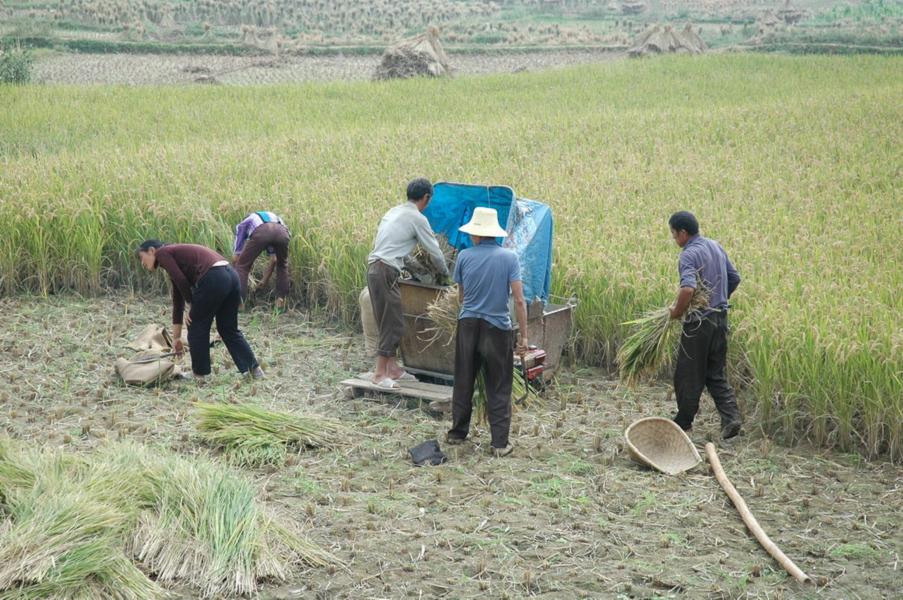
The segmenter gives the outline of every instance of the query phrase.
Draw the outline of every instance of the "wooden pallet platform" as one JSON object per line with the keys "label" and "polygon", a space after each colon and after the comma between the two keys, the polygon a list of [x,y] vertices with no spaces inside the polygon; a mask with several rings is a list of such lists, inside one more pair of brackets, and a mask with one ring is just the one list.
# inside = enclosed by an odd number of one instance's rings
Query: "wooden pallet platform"
{"label": "wooden pallet platform", "polygon": [[374,393],[385,396],[400,396],[409,400],[408,404],[409,408],[426,408],[435,413],[449,413],[451,408],[452,387],[416,381],[398,381],[399,387],[394,389],[385,389],[374,384],[367,375],[362,374],[361,376],[344,380],[339,383],[345,388],[350,397],[359,397],[366,394]]}

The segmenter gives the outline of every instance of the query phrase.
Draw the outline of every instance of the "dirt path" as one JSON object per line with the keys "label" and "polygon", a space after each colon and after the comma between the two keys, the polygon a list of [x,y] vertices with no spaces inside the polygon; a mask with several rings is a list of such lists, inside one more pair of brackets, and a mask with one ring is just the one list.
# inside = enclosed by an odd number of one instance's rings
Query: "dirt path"
{"label": "dirt path", "polygon": [[[342,80],[369,80],[380,59],[378,55],[364,56],[286,56],[282,58],[187,55],[77,54],[52,54],[35,62],[34,80],[41,83],[64,84],[120,84],[133,85],[184,84],[201,82],[243,85]],[[482,55],[453,55],[451,60],[458,76],[539,70],[557,67],[613,60],[620,57],[621,53],[579,50]]]}
{"label": "dirt path", "polygon": [[[572,368],[561,375],[542,408],[519,411],[513,429],[516,454],[501,460],[486,456],[487,430],[480,426],[471,445],[447,449],[451,462],[437,468],[414,468],[405,452],[424,439],[441,438],[445,425],[422,412],[371,399],[346,400],[336,383],[369,365],[357,339],[294,311],[276,318],[261,308],[241,316],[241,323],[270,377],[254,385],[238,379],[222,349],[213,353],[218,375],[205,387],[186,382],[149,390],[126,388],[111,378],[111,362],[144,324],[169,320],[165,296],[151,298],[51,299],[2,299],[0,309],[7,318],[0,336],[0,428],[12,436],[46,445],[85,449],[118,437],[162,444],[187,454],[205,451],[192,434],[191,401],[256,401],[266,406],[335,415],[348,423],[355,433],[340,450],[303,454],[291,465],[273,472],[246,472],[260,482],[268,501],[289,507],[314,540],[342,557],[348,569],[303,571],[290,585],[265,587],[263,598],[517,598],[535,596],[546,598],[892,598],[902,589],[900,515],[903,510],[903,469],[884,463],[864,463],[855,456],[779,447],[753,432],[719,448],[724,468],[767,532],[820,586],[803,589],[782,572],[748,534],[734,509],[703,464],[682,477],[669,477],[638,468],[622,450],[622,429],[639,416],[670,414],[663,387],[627,392],[593,370]],[[718,433],[710,399],[703,400],[704,412],[692,436],[699,445]]]}

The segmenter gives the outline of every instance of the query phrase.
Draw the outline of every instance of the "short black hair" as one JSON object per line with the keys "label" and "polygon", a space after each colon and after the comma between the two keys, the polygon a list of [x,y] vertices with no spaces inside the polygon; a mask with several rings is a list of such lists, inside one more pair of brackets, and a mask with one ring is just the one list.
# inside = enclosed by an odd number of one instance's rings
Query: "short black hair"
{"label": "short black hair", "polygon": [[699,234],[699,225],[698,221],[694,215],[686,210],[673,213],[669,219],[669,226],[676,231],[684,230],[691,236]]}
{"label": "short black hair", "polygon": [[157,249],[163,246],[165,244],[161,241],[156,239],[148,239],[141,243],[138,248],[138,252],[145,252],[151,248]]}
{"label": "short black hair", "polygon": [[408,200],[415,201],[419,201],[427,194],[432,195],[433,191],[433,186],[429,180],[425,178],[415,178],[409,182],[406,191]]}

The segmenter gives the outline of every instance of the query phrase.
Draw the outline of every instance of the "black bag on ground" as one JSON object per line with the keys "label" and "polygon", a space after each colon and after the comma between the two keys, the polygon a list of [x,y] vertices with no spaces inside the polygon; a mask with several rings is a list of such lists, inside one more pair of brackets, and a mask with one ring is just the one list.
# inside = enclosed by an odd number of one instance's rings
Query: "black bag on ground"
{"label": "black bag on ground", "polygon": [[409,450],[412,460],[416,466],[425,466],[426,464],[437,465],[447,462],[447,456],[441,450],[437,440],[428,440]]}

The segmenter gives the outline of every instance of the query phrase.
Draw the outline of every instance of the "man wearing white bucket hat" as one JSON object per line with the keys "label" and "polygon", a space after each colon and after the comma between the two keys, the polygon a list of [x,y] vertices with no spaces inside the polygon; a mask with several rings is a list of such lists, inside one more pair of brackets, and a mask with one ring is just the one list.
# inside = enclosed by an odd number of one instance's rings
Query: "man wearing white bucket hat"
{"label": "man wearing white bucket hat", "polygon": [[412,252],[418,243],[427,251],[438,271],[447,277],[448,271],[442,251],[427,219],[422,213],[431,201],[433,186],[427,179],[417,178],[408,183],[406,192],[408,201],[389,210],[383,217],[379,225],[373,249],[368,258],[367,284],[379,334],[378,339],[377,360],[371,382],[383,388],[392,389],[399,387],[397,380],[415,380],[414,376],[400,368],[396,361],[396,352],[401,340],[404,326],[400,293],[398,282],[405,257]]}
{"label": "man wearing white bucket hat", "polygon": [[511,396],[513,377],[514,337],[508,300],[513,293],[520,336],[518,351],[524,351],[527,346],[527,311],[518,257],[513,251],[497,245],[496,238],[508,236],[499,224],[497,210],[478,206],[468,223],[458,229],[470,235],[474,246],[459,252],[453,277],[457,284],[461,307],[456,332],[455,371],[452,404],[452,426],[446,437],[448,444],[462,443],[469,433],[475,381],[479,371],[483,372],[488,416],[491,433],[491,452],[497,456],[505,456],[514,449],[509,440],[511,416]]}

